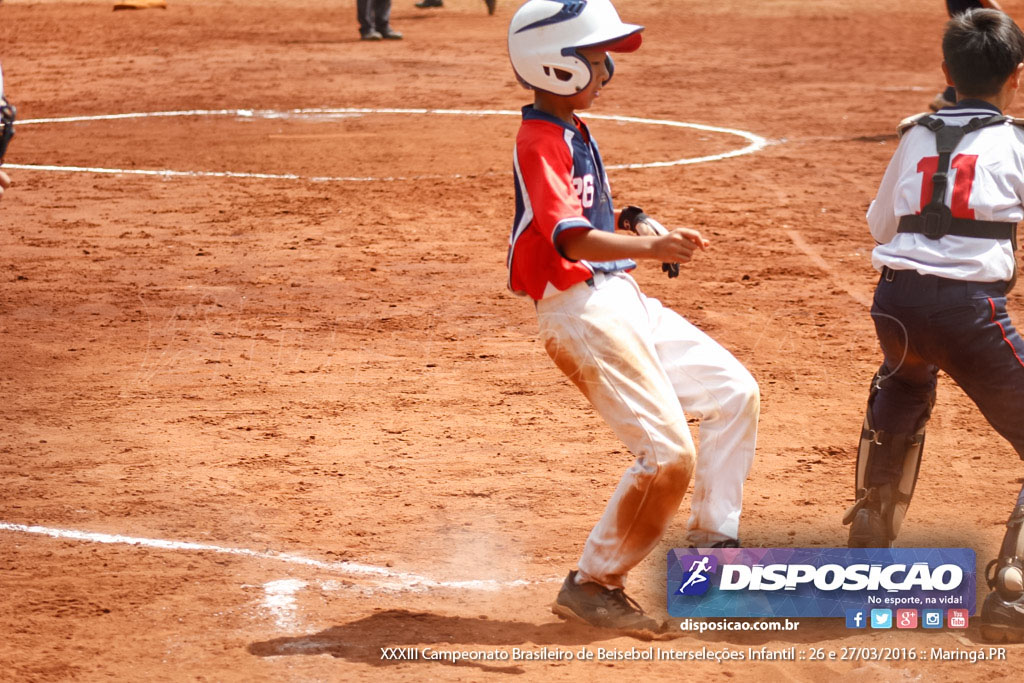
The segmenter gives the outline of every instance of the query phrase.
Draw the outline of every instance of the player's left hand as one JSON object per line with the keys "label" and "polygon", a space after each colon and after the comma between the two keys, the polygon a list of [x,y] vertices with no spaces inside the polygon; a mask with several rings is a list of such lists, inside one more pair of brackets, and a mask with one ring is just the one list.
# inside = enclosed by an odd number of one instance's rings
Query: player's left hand
{"label": "player's left hand", "polygon": [[[623,212],[620,219],[620,226],[633,232],[639,236],[663,236],[668,234],[668,230],[657,221],[644,213],[637,207],[628,207]],[[661,269],[671,278],[677,277],[679,273],[679,262],[664,262]]]}
{"label": "player's left hand", "polygon": [[[641,208],[632,205],[626,207],[620,212],[617,222],[617,227],[622,230],[631,231],[639,236],[652,237],[662,237],[669,234],[668,230],[659,222],[646,214]],[[684,262],[690,261],[694,247],[705,249],[710,243],[695,229],[683,228],[672,231],[694,245],[685,249]],[[662,263],[662,270],[671,278],[677,277],[679,273],[679,262],[672,261]]]}
{"label": "player's left hand", "polygon": [[0,200],[2,200],[4,190],[10,186],[11,181],[8,175],[2,171],[0,171]]}
{"label": "player's left hand", "polygon": [[[647,216],[635,222],[635,230],[638,235],[647,236],[659,236],[668,234],[668,230],[657,221]],[[709,243],[698,231],[684,228],[678,230],[685,238],[701,249],[706,248]],[[670,278],[678,277],[680,270],[680,262],[664,262],[661,269]]]}

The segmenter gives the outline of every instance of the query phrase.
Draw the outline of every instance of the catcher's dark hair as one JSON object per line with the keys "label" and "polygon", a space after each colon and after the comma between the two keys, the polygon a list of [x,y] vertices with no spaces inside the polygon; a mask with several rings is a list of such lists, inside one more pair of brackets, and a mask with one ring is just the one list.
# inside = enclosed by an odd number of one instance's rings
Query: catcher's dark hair
{"label": "catcher's dark hair", "polygon": [[999,92],[1007,79],[1024,59],[1024,35],[1011,18],[1001,11],[990,9],[973,9],[955,17],[948,22],[942,43],[943,56],[957,92],[964,97],[989,97]]}

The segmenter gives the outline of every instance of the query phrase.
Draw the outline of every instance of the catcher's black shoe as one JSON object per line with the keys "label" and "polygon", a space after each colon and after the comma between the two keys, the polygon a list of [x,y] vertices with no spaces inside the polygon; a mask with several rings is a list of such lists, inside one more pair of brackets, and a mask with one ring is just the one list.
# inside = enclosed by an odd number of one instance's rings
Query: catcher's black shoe
{"label": "catcher's black shoe", "polygon": [[562,618],[580,621],[597,627],[632,632],[656,633],[662,630],[662,622],[645,615],[640,606],[621,589],[609,589],[592,582],[577,584],[575,580],[577,571],[573,570],[568,574],[555,601],[552,605],[552,612]]}
{"label": "catcher's black shoe", "polygon": [[885,523],[880,513],[873,509],[863,506],[856,514],[851,524],[848,540],[848,548],[886,548],[891,547],[891,542],[888,536]]}
{"label": "catcher's black shoe", "polygon": [[415,7],[422,9],[431,8],[438,8],[443,6],[443,0],[421,0],[423,1],[415,3]]}
{"label": "catcher's black shoe", "polygon": [[986,597],[983,605],[980,619],[981,623],[980,631],[981,635],[986,641],[1000,643],[1024,643],[1024,598],[1011,602],[1006,601],[994,591]]}

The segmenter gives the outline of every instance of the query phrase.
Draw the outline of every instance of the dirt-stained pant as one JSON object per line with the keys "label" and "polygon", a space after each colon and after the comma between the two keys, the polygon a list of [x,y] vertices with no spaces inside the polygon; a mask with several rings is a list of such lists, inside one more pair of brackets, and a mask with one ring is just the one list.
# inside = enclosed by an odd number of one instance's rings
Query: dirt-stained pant
{"label": "dirt-stained pant", "polygon": [[[738,536],[743,486],[754,456],[759,408],[759,390],[753,377],[730,353],[675,312],[643,294],[629,274],[598,275],[592,284],[582,283],[537,302],[540,333],[549,354],[562,371],[572,380],[637,459],[620,481],[596,527],[591,532],[578,565],[583,578],[614,588],[623,586],[626,574],[655,547],[682,501],[691,477],[695,484],[688,529],[688,542],[698,547]],[[700,419],[699,458],[687,424],[687,413]]]}

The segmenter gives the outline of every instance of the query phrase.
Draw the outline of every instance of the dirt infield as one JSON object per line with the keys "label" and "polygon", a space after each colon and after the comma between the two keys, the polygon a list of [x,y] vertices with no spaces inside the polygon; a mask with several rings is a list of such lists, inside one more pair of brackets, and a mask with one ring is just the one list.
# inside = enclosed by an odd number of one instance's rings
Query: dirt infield
{"label": "dirt infield", "polygon": [[[14,680],[485,680],[508,674],[539,680],[687,679],[710,676],[749,680],[1018,680],[1024,646],[1010,646],[1007,662],[861,661],[673,662],[530,660],[450,662],[382,658],[381,648],[548,652],[646,649],[652,644],[558,621],[547,606],[631,457],[543,352],[531,304],[506,292],[504,258],[513,209],[510,163],[516,116],[409,111],[512,112],[529,100],[508,69],[504,35],[516,3],[501,0],[492,18],[479,0],[447,0],[444,9],[425,12],[395,0],[392,21],[405,41],[359,42],[353,0],[169,0],[169,9],[112,13],[112,2],[6,0],[0,8],[0,50],[8,95],[24,119],[7,157],[15,183],[0,204],[0,676]],[[666,224],[697,226],[713,245],[673,282],[649,264],[635,274],[642,286],[733,350],[760,382],[763,402],[758,455],[746,490],[742,537],[751,546],[842,546],[840,515],[852,499],[852,466],[868,381],[880,360],[867,310],[874,279],[864,213],[895,144],[895,122],[925,107],[940,85],[938,41],[945,15],[939,0],[721,0],[617,0],[623,17],[648,26],[641,51],[622,56],[593,113],[659,119],[745,131],[769,141],[764,150],[718,161],[609,172],[616,199],[646,207]],[[980,570],[995,553],[1022,476],[1021,462],[948,378],[942,378],[922,476],[900,544],[975,548]],[[805,620],[796,633],[686,634],[655,646],[683,650],[885,647],[979,649],[979,632],[851,632],[837,620]],[[750,141],[728,132],[594,118],[592,125],[608,165],[682,160],[739,150]],[[665,552],[683,543],[686,503],[663,543],[630,577],[630,592],[652,611],[665,617]],[[197,111],[183,115],[43,122],[38,119]],[[1002,0],[1005,10],[1024,20],[1024,0]],[[1019,288],[1010,309],[1022,315]]]}

